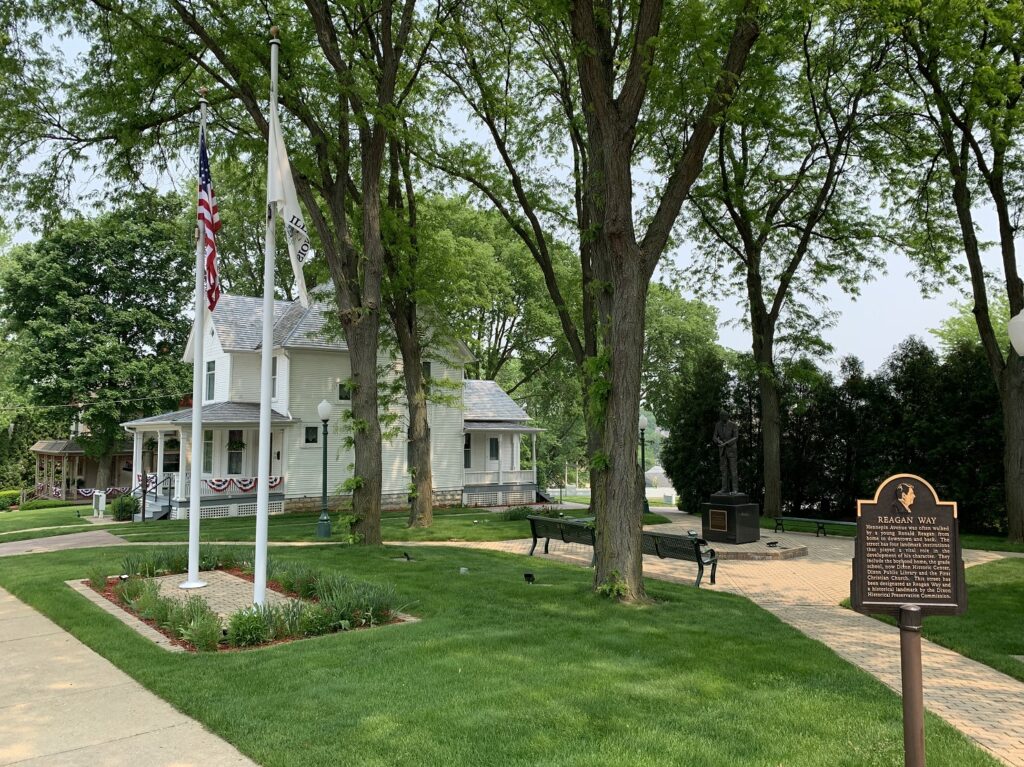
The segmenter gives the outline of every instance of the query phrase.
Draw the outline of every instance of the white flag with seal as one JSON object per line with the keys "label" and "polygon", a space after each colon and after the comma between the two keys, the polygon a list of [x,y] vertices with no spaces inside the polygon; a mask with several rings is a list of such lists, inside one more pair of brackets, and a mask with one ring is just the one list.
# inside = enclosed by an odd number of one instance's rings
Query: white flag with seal
{"label": "white flag with seal", "polygon": [[308,234],[297,196],[277,113],[272,110],[270,116],[269,136],[268,175],[267,180],[268,202],[276,202],[278,212],[283,220],[291,263],[300,298],[303,305],[308,306],[309,302],[302,266],[312,253]]}

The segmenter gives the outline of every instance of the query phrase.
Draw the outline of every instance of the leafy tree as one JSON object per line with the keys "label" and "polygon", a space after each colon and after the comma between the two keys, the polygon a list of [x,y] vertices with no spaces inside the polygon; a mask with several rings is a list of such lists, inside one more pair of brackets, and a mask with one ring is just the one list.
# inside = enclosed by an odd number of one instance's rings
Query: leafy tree
{"label": "leafy tree", "polygon": [[1021,4],[956,0],[952,2],[905,2],[872,4],[878,23],[899,31],[902,55],[890,78],[891,98],[886,110],[889,153],[886,159],[892,202],[913,225],[906,238],[912,253],[926,270],[948,274],[952,255],[959,249],[967,264],[975,322],[990,374],[999,392],[1005,436],[1003,458],[1009,538],[1024,542],[1024,360],[1000,340],[992,314],[992,297],[982,256],[984,247],[978,238],[977,212],[986,207],[996,212],[999,292],[1004,293],[1011,317],[1024,310],[1024,290],[1016,255],[1017,222],[1021,213],[1024,160],[1020,144],[1024,113],[1021,73],[1024,44],[1019,33]]}
{"label": "leafy tree", "polygon": [[100,463],[97,486],[106,486],[109,458],[124,437],[120,422],[174,407],[189,390],[189,369],[179,361],[190,324],[183,313],[192,295],[192,217],[181,212],[187,207],[179,197],[141,194],[114,210],[91,219],[76,217],[57,222],[38,242],[12,249],[0,265],[0,302],[10,339],[8,354],[10,379],[27,393],[33,404],[53,409],[66,434],[76,413],[90,431],[77,439],[86,454]]}
{"label": "leafy tree", "polygon": [[730,119],[719,127],[712,150],[717,156],[693,191],[695,236],[702,265],[695,283],[720,294],[727,288],[744,297],[760,396],[765,514],[779,515],[782,501],[780,380],[774,356],[780,341],[801,349],[824,347],[818,333],[828,312],[820,297],[823,287],[831,282],[855,294],[866,273],[884,265],[872,255],[872,245],[884,224],[868,205],[867,166],[858,158],[865,150],[862,122],[875,108],[879,90],[877,74],[887,59],[890,45],[884,34],[846,6],[797,3],[772,18],[765,43],[756,50],[730,108]]}
{"label": "leafy tree", "polygon": [[[381,322],[384,245],[382,228],[388,144],[399,130],[440,9],[417,9],[415,0],[369,4],[362,0],[286,2],[259,14],[243,4],[198,4],[177,0],[156,4],[137,0],[114,4],[93,0],[37,1],[6,10],[5,22],[15,29],[4,55],[20,75],[12,81],[11,98],[33,106],[2,114],[4,136],[12,129],[22,144],[4,158],[8,164],[36,151],[56,158],[19,186],[30,203],[41,204],[66,177],[64,160],[95,153],[112,182],[137,181],[145,169],[170,165],[184,147],[194,157],[194,91],[211,84],[212,148],[245,160],[265,156],[269,128],[264,97],[269,91],[269,48],[265,42],[268,26],[278,20],[289,33],[280,53],[280,103],[296,188],[330,275],[340,324],[349,348],[353,383],[354,476],[352,482],[356,532],[366,544],[379,543],[382,476],[380,410],[376,365]],[[68,28],[90,45],[71,74],[34,28]]]}
{"label": "leafy tree", "polygon": [[[510,0],[470,8],[445,30],[441,67],[449,94],[475,117],[487,138],[486,146],[472,143],[443,147],[432,161],[468,183],[500,211],[539,265],[582,384],[597,531],[595,586],[623,577],[626,599],[642,598],[639,511],[643,484],[636,462],[644,331],[642,322],[649,281],[667,245],[682,205],[703,166],[705,151],[733,93],[759,29],[754,19],[757,3],[667,4],[654,0],[596,8],[591,1],[545,7]],[[582,284],[582,315],[575,316],[554,267],[550,244],[567,224],[573,228]],[[636,215],[633,168],[645,162],[660,175],[648,208]],[[566,147],[571,148],[571,183],[552,177],[550,160],[564,168]]]}

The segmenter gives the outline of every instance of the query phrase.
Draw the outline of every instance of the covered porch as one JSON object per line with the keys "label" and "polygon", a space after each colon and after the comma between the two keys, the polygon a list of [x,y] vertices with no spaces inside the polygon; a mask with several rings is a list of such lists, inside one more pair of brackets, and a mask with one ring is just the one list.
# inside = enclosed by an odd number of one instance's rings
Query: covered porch
{"label": "covered porch", "polygon": [[[41,440],[32,445],[30,449],[35,458],[35,476],[34,497],[72,502],[87,502],[95,492],[97,480],[100,474],[100,467],[97,461],[85,455],[84,451],[75,438],[60,440]],[[131,490],[130,444],[125,442],[111,455],[107,469],[107,479],[102,489],[111,497]]]}
{"label": "covered porch", "polygon": [[[201,517],[241,516],[254,514],[258,484],[259,404],[227,402],[203,406],[202,462],[199,487]],[[133,435],[132,476],[139,496],[144,482],[147,495],[152,495],[160,510],[174,518],[187,519],[191,498],[191,480],[193,467],[192,409],[188,408],[122,424]],[[286,464],[284,432],[293,419],[272,410],[271,459],[269,486],[272,500],[271,512],[281,509],[285,486],[283,468]],[[144,458],[145,445],[155,441],[154,469],[148,472]],[[169,461],[169,446],[179,446],[177,454]]]}
{"label": "covered porch", "polygon": [[[463,503],[468,506],[529,504],[537,501],[536,435],[544,430],[514,421],[465,421],[464,426],[464,456]],[[530,449],[524,465],[523,455],[528,436]]]}

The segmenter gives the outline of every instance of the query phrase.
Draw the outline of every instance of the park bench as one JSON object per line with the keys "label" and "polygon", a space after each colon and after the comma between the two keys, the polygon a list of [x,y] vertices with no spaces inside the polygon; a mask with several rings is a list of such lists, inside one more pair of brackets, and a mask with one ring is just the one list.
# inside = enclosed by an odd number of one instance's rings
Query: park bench
{"label": "park bench", "polygon": [[845,526],[851,526],[856,527],[857,523],[853,522],[816,518],[789,516],[778,516],[774,517],[775,523],[774,532],[785,532],[784,522],[791,521],[816,524],[816,538],[820,535],[827,536],[826,525]]}
{"label": "park bench", "polygon": [[527,517],[530,523],[533,540],[529,555],[533,555],[540,538],[545,538],[544,553],[549,553],[548,547],[551,539],[555,539],[567,543],[576,543],[588,545],[595,549],[594,555],[590,566],[596,565],[596,553],[594,527],[592,521],[529,515]]}
{"label": "park bench", "polygon": [[714,549],[706,548],[708,542],[693,535],[688,536],[645,530],[642,534],[642,554],[655,555],[663,559],[669,558],[694,562],[697,566],[697,574],[695,585],[698,589],[704,573],[705,566],[711,565],[710,582],[714,585],[718,559]]}
{"label": "park bench", "polygon": [[[698,570],[695,585],[699,587],[706,566],[711,565],[711,583],[714,584],[717,565],[717,556],[713,549],[701,549],[707,542],[694,536],[684,536],[645,530],[642,534],[642,553],[670,559],[675,559],[696,562]],[[545,538],[544,553],[549,553],[549,542],[553,539],[569,543],[579,543],[595,547],[595,533],[592,521],[537,516],[529,515],[528,518],[534,540],[528,555],[533,556],[539,539]],[[596,550],[590,565],[596,564]]]}

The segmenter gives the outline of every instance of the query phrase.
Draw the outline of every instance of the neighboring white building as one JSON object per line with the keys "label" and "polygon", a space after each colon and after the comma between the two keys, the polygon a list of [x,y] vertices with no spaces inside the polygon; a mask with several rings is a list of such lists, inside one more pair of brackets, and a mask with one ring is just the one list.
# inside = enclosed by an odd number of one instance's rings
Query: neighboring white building
{"label": "neighboring white building", "polygon": [[[350,407],[350,363],[346,343],[325,333],[326,315],[332,311],[332,304],[279,301],[275,303],[270,512],[320,507],[323,433],[316,406],[325,398],[335,406],[327,438],[329,491],[332,495],[352,475],[353,451],[344,445],[348,432],[341,414]],[[455,355],[438,355],[424,363],[429,380],[449,382],[451,404],[429,403],[434,497],[439,505],[528,503],[536,501],[536,470],[521,467],[521,442],[526,435],[534,449],[537,429],[528,425],[528,415],[492,381],[463,381],[463,366],[473,358],[462,344]],[[203,401],[203,450],[201,514],[204,518],[255,514],[263,299],[223,295],[214,312],[204,342]],[[148,478],[148,487],[159,488],[160,503],[174,519],[188,516],[191,462],[191,408],[123,423],[134,439],[132,478],[137,486],[142,482],[143,446],[154,437],[157,443],[156,473]],[[398,435],[383,442],[383,503],[389,506],[406,505],[410,485],[404,400],[393,407]],[[180,471],[167,472],[163,446],[168,442],[180,444]],[[401,375],[401,361],[382,351],[377,362],[395,376]],[[186,362],[192,360],[192,336],[183,357]]]}

